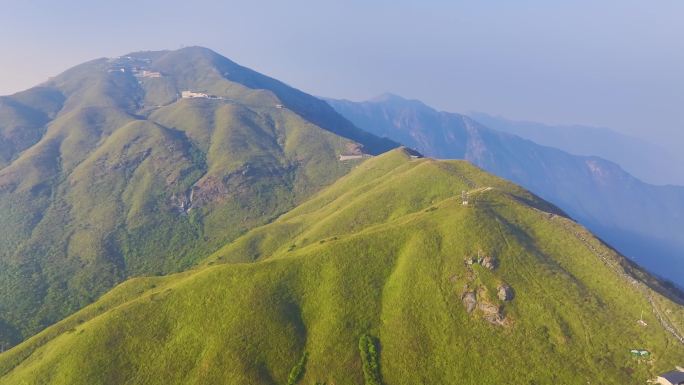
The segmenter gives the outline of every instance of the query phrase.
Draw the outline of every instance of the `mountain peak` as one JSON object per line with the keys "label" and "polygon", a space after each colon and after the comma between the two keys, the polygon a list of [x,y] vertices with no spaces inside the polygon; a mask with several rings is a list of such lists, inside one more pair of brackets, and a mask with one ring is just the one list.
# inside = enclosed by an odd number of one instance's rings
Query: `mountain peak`
{"label": "mountain peak", "polygon": [[200,46],[189,46],[176,49],[148,50],[138,51],[131,52],[119,57],[137,57],[151,55],[178,54],[183,55],[222,56],[215,51],[206,47]]}
{"label": "mountain peak", "polygon": [[434,111],[434,109],[421,101],[416,99],[409,99],[402,96],[387,92],[366,101],[366,103],[380,104],[391,107],[400,108],[410,108],[422,110],[427,110]]}
{"label": "mountain peak", "polygon": [[[193,247],[235,237],[239,233],[271,219],[348,171],[355,162],[341,162],[339,156],[350,147],[375,156],[399,144],[360,130],[324,102],[282,82],[242,66],[205,47],[188,47],[172,51],[143,51],[112,58],[99,58],[71,68],[35,88],[0,99],[0,212],[17,209],[22,215],[2,215],[0,224],[0,284],[19,287],[17,295],[0,298],[0,344],[14,344],[88,302],[128,274],[154,274],[188,267],[201,252],[189,252]],[[42,271],[58,273],[27,280],[23,265],[5,269],[4,260],[14,254],[35,257]],[[189,218],[201,218],[232,225],[215,227],[193,225]],[[55,297],[29,296],[22,293],[43,293],[54,289]],[[77,230],[72,238],[73,223],[78,223],[92,230]],[[45,243],[64,245],[41,253]],[[59,214],[51,208],[60,204],[70,207]],[[92,261],[92,268],[78,270],[84,260]],[[160,228],[164,229],[151,237],[141,234]],[[163,258],[147,258],[152,250]],[[47,282],[48,289],[41,291],[37,285]],[[70,304],[54,307],[52,300]],[[173,244],[170,239],[182,239],[182,245]],[[100,282],[80,290],[86,282]],[[92,210],[98,211],[97,218],[87,215]],[[143,240],[152,247],[142,251]],[[88,239],[82,244],[70,239]],[[49,227],[51,236],[43,236]],[[54,223],[65,224],[56,229]]]}
{"label": "mountain peak", "polygon": [[378,102],[397,101],[407,101],[409,100],[399,95],[388,92],[385,92],[375,97],[368,100],[368,101],[373,102]]}

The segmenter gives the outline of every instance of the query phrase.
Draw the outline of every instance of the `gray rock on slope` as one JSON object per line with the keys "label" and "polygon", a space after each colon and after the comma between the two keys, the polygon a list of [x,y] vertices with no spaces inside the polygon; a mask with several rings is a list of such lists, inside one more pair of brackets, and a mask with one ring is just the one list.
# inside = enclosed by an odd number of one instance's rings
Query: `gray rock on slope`
{"label": "gray rock on slope", "polygon": [[502,312],[502,307],[484,301],[478,302],[478,308],[482,313],[484,319],[490,323],[496,325],[504,325],[505,317]]}
{"label": "gray rock on slope", "polygon": [[486,268],[490,270],[494,270],[497,266],[497,262],[496,258],[489,256],[485,256],[482,260],[481,265]]}
{"label": "gray rock on slope", "polygon": [[461,298],[467,312],[470,313],[477,307],[477,301],[475,293],[470,291],[464,293]]}
{"label": "gray rock on slope", "polygon": [[512,300],[514,296],[514,292],[511,286],[506,284],[502,284],[498,286],[497,291],[498,298],[502,301],[510,301]]}

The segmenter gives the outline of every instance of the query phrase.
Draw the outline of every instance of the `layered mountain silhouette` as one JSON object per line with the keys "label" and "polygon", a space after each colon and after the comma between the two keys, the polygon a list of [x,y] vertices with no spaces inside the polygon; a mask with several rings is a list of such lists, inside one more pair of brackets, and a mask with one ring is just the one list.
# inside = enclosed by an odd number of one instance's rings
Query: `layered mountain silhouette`
{"label": "layered mountain silhouette", "polygon": [[642,139],[623,134],[606,128],[578,125],[552,125],[526,121],[517,121],[482,113],[467,113],[470,117],[488,127],[500,131],[516,135],[542,145],[554,147],[575,155],[597,156],[615,163],[639,179],[648,183],[662,185],[684,185],[684,168],[672,166],[679,164],[684,164],[684,157],[672,153],[665,148]]}
{"label": "layered mountain silhouette", "polygon": [[[0,355],[0,384],[316,384],[483,384],[506,383],[527,384],[642,383],[684,360],[683,307],[667,297],[667,289],[551,205],[523,189],[487,173],[465,161],[440,161],[416,158],[402,148],[363,162],[346,176],[271,223],[252,230],[222,248],[192,270],[163,277],[134,278],[123,283],[91,305]],[[645,351],[648,357],[635,358],[630,351]],[[467,205],[461,197],[467,191]]]}
{"label": "layered mountain silhouette", "polygon": [[357,161],[339,162],[340,154],[378,154],[398,145],[358,129],[321,100],[237,64],[205,48],[193,47],[175,51],[139,52],[116,58],[102,58],[79,65],[32,89],[0,99],[0,281],[0,344],[13,344],[87,304],[128,276],[170,273],[187,268],[217,248],[255,226],[266,223],[347,172]]}
{"label": "layered mountain silhouette", "polygon": [[577,156],[554,148],[543,146],[517,136],[491,129],[464,115],[437,111],[419,101],[406,99],[390,94],[365,102],[354,102],[342,100],[327,100],[333,107],[358,126],[377,135],[393,139],[432,157],[447,159],[466,159],[488,171],[517,183],[555,204],[640,265],[680,286],[684,285],[684,187],[650,185],[633,177],[616,164],[594,156]]}

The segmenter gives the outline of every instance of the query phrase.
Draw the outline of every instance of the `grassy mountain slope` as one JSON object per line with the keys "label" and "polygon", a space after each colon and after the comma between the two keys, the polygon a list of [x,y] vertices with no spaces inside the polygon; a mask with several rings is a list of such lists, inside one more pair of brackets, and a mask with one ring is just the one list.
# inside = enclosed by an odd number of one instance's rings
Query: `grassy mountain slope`
{"label": "grassy mountain slope", "polygon": [[392,95],[386,95],[380,98],[366,102],[328,101],[337,109],[360,127],[378,135],[394,139],[429,156],[448,159],[466,159],[488,171],[519,184],[545,199],[557,205],[574,218],[640,265],[684,288],[684,187],[656,186],[642,182],[624,171],[618,165],[596,157],[576,156],[554,148],[543,146],[517,136],[487,128],[463,115],[437,111],[418,101],[408,100]]}
{"label": "grassy mountain slope", "polygon": [[[127,277],[140,274],[158,274],[182,270],[251,228],[271,220],[347,172],[354,162],[339,162],[339,155],[349,151],[380,152],[397,145],[359,130],[323,102],[289,86],[238,65],[208,49],[193,47],[175,51],[143,52],[117,58],[99,59],[74,67],[37,88],[0,99],[0,218],[0,292],[8,294],[0,296],[0,345],[14,344],[87,304]],[[183,91],[205,93],[206,97],[180,98]]]}
{"label": "grassy mountain slope", "polygon": [[45,125],[59,110],[63,101],[63,95],[48,88],[38,87],[27,91],[10,96],[0,97],[0,167],[4,167],[15,159],[17,155],[38,141],[43,134]]}
{"label": "grassy mountain slope", "polygon": [[[199,268],[170,276],[132,279],[115,288],[93,304],[0,355],[0,384],[280,384],[302,368],[301,384],[351,384],[370,383],[379,376],[382,384],[469,384],[496,383],[537,384],[640,383],[684,359],[684,346],[660,326],[657,313],[682,334],[684,308],[649,288],[665,289],[550,205],[518,187],[490,175],[465,162],[411,159],[405,151],[397,150],[360,164],[354,171],[272,223],[253,230],[216,252]],[[631,358],[630,348],[649,349],[650,359]],[[498,289],[508,284],[512,298],[499,299]],[[478,255],[494,258],[492,267],[484,261],[466,264]],[[470,190],[469,205],[461,206],[460,191]],[[642,313],[648,327],[636,323]]]}

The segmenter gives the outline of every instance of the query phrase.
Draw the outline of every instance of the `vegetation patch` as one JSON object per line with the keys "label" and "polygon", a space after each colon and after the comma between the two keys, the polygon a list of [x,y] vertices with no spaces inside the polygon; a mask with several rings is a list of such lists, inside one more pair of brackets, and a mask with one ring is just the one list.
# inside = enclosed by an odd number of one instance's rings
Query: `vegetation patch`
{"label": "vegetation patch", "polygon": [[287,385],[294,385],[303,377],[305,369],[306,362],[308,358],[308,353],[304,352],[298,361],[293,367],[290,371],[288,378]]}
{"label": "vegetation patch", "polygon": [[381,379],[379,354],[378,349],[379,345],[379,341],[366,333],[359,338],[359,349],[362,362],[362,366],[366,385],[381,385],[382,383]]}

